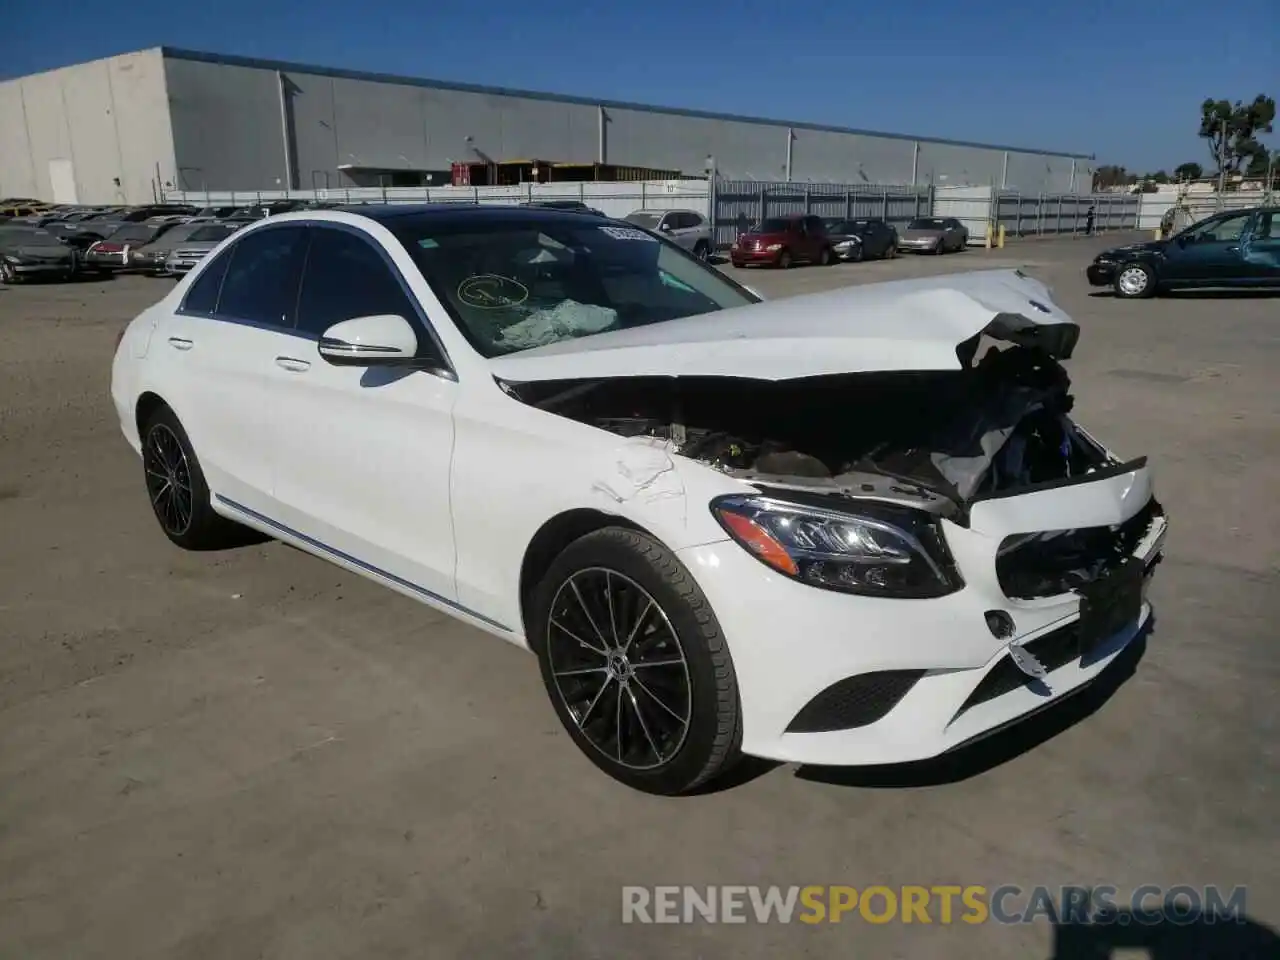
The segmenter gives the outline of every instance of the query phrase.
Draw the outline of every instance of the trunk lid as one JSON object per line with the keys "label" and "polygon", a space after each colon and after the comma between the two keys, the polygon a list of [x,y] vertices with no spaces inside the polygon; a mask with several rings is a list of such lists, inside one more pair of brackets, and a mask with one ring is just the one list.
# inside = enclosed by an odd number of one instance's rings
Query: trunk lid
{"label": "trunk lid", "polygon": [[1054,303],[1046,286],[1016,270],[997,270],[876,284],[761,303],[646,326],[595,333],[489,360],[494,376],[515,383],[557,380],[635,377],[727,377],[776,381],[845,373],[958,370],[969,364],[983,334],[1002,341],[1041,348],[1057,359],[1069,359],[1079,334],[1079,327]]}

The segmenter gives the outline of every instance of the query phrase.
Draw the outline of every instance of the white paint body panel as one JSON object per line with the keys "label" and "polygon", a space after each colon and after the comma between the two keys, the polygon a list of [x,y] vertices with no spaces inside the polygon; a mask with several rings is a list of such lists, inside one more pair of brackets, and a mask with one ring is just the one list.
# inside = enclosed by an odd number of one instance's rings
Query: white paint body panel
{"label": "white paint body panel", "polygon": [[[892,600],[847,595],[786,580],[729,540],[707,507],[713,497],[755,488],[647,440],[628,440],[524,404],[506,394],[496,380],[693,372],[778,379],[857,370],[950,369],[957,365],[956,346],[1033,297],[1044,303],[1043,323],[1070,323],[1041,286],[1009,271],[890,284],[775,302],[613,334],[602,334],[491,361],[473,352],[405,251],[381,225],[358,215],[324,211],[270,219],[345,223],[383,247],[432,324],[457,379],[424,371],[334,366],[319,356],[316,339],[176,313],[185,293],[219,249],[127,329],[113,363],[112,393],[126,438],[137,449],[136,408],[144,393],[162,396],[182,419],[213,491],[215,509],[511,641],[525,645],[519,587],[525,551],[542,525],[569,510],[591,509],[639,525],[676,552],[708,597],[726,636],[740,686],[746,752],[812,763],[873,763],[929,757],[1026,713],[1090,680],[1137,632],[1112,637],[1088,662],[1076,661],[1050,673],[1037,692],[1022,688],[956,716],[956,711],[1010,644],[992,637],[983,612],[999,608],[1013,616],[1018,644],[1079,617],[1075,594],[1019,603],[1004,596],[995,577],[995,550],[1009,533],[1120,523],[1141,510],[1152,492],[1146,465],[1084,482],[973,504],[967,529],[944,521],[944,533],[966,583],[962,591],[934,600]],[[862,729],[813,734],[785,733],[796,712],[829,684],[860,672],[918,668],[929,672],[882,720]],[[1145,557],[1159,550],[1163,520],[1138,551]]]}
{"label": "white paint body panel", "polygon": [[959,370],[958,345],[979,334],[1000,314],[1020,314],[1040,326],[1074,325],[1068,316],[1053,305],[1045,286],[1010,269],[908,280],[844,288],[560,342],[490,360],[491,370],[502,378],[518,382],[596,377],[645,376],[719,376],[774,380],[857,372]]}

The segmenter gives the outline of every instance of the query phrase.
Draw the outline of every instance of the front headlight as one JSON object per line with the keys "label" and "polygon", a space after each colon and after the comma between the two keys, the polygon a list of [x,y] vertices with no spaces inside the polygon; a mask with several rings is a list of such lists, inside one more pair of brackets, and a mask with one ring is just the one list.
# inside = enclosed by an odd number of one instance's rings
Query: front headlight
{"label": "front headlight", "polygon": [[848,239],[837,242],[833,247],[838,250],[843,249],[848,249],[854,246],[858,241],[851,239]]}
{"label": "front headlight", "polygon": [[898,598],[928,598],[944,596],[964,587],[936,520],[920,511],[883,504],[859,504],[848,513],[761,496],[730,495],[713,500],[710,510],[731,537],[760,561],[786,576],[817,587],[862,595]]}
{"label": "front headlight", "polygon": [[20,258],[10,255],[7,254],[3,255],[4,262],[5,261],[11,264],[18,265],[22,264]]}
{"label": "front headlight", "polygon": [[767,245],[766,251],[771,252],[775,252],[780,250],[783,248],[783,244],[778,243]]}

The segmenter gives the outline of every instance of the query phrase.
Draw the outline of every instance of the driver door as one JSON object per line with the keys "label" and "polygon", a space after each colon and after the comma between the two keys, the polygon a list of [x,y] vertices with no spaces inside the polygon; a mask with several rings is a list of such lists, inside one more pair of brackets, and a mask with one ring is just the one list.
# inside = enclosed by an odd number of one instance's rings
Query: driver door
{"label": "driver door", "polygon": [[1212,285],[1234,285],[1245,282],[1245,264],[1241,249],[1241,239],[1253,219],[1253,212],[1243,212],[1216,216],[1171,239],[1166,251],[1166,278],[1176,283],[1190,283]]}
{"label": "driver door", "polygon": [[274,487],[281,523],[330,555],[391,580],[431,600],[455,603],[455,556],[449,489],[457,382],[447,374],[401,367],[332,365],[318,354],[317,341],[332,324],[361,316],[393,314],[404,317],[417,333],[420,357],[439,353],[426,320],[382,245],[360,230],[317,223],[309,225],[311,239],[301,283],[292,348],[275,359],[274,419],[282,425],[276,441]]}
{"label": "driver door", "polygon": [[1266,286],[1280,285],[1280,209],[1268,209],[1259,212],[1250,232],[1242,241],[1241,248],[1248,282],[1253,285]]}

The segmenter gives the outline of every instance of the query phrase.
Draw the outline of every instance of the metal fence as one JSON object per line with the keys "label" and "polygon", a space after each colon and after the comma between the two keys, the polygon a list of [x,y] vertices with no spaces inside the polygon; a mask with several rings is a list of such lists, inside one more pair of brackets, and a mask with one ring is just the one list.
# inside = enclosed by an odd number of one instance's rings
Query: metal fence
{"label": "metal fence", "polygon": [[892,223],[903,224],[917,216],[928,215],[932,208],[932,198],[930,189],[901,186],[818,184],[786,182],[716,180],[712,194],[713,247],[720,248],[728,247],[745,226],[758,224],[770,216],[814,215],[824,218],[882,218]]}
{"label": "metal fence", "polygon": [[705,215],[709,214],[709,190],[706,180],[680,180],[607,183],[580,183],[524,184],[509,186],[365,187],[248,191],[167,191],[162,196],[162,202],[214,206],[251,205],[281,200],[298,200],[348,204],[373,203],[413,203],[516,204],[534,201],[578,200],[612,217],[620,218],[637,209],[688,209]]}
{"label": "metal fence", "polygon": [[991,220],[996,226],[1005,226],[1006,235],[1014,237],[1081,234],[1087,231],[1089,209],[1094,211],[1093,230],[1098,233],[1137,230],[1142,198],[1138,195],[1112,194],[1077,195],[1067,194],[1025,194],[1003,191],[993,197]]}

